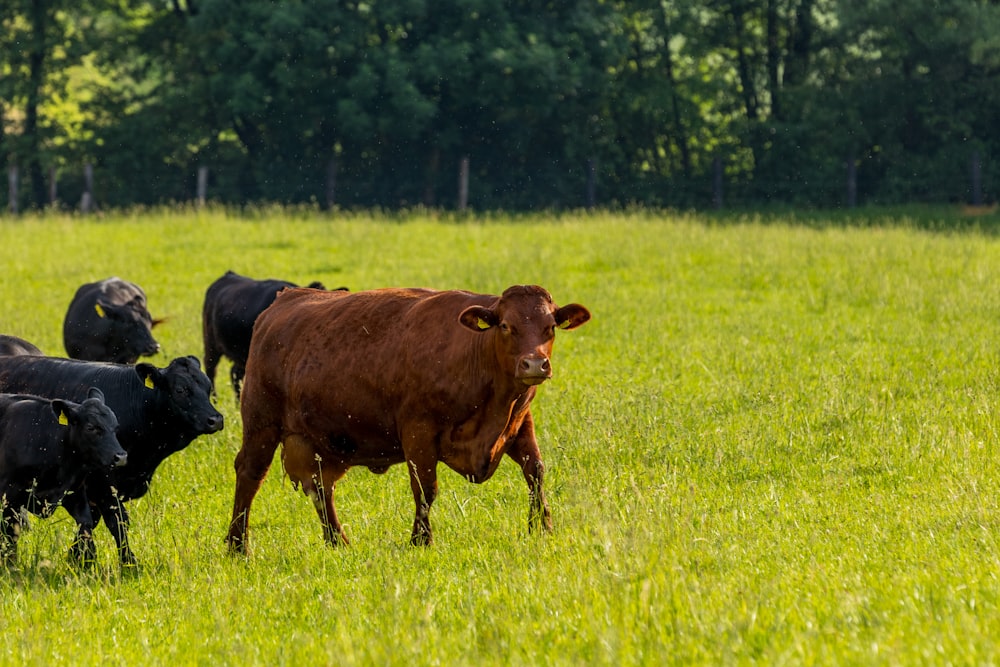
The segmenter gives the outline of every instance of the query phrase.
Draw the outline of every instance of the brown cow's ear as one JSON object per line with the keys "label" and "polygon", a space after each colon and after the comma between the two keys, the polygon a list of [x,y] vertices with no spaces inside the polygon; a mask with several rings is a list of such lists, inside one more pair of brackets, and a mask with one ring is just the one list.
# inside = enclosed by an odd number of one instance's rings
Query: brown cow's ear
{"label": "brown cow's ear", "polygon": [[554,315],[557,327],[566,330],[571,330],[580,326],[590,320],[591,316],[590,312],[583,306],[579,304],[572,303],[561,307],[555,311]]}
{"label": "brown cow's ear", "polygon": [[462,325],[471,330],[477,332],[486,330],[494,326],[499,322],[496,313],[482,306],[470,306],[463,311],[460,315],[459,320]]}

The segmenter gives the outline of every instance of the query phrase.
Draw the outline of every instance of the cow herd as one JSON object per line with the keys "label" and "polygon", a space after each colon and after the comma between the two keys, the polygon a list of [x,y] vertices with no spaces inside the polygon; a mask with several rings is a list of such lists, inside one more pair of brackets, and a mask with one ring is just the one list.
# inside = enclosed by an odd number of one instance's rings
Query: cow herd
{"label": "cow herd", "polygon": [[45,518],[61,505],[78,524],[70,551],[71,561],[86,565],[96,560],[93,532],[102,519],[116,542],[121,565],[135,565],[136,558],[129,544],[126,502],[146,494],[158,465],[200,436],[221,431],[225,420],[212,404],[216,369],[223,356],[232,361],[231,382],[240,404],[244,440],[235,460],[236,486],[227,543],[231,553],[246,553],[249,509],[281,444],[284,473],[312,500],[328,544],[348,543],[334,507],[334,485],[351,467],[360,466],[380,474],[399,462],[407,465],[415,507],[411,544],[431,544],[430,509],[437,495],[436,464],[443,463],[476,484],[488,480],[506,455],[520,467],[529,491],[528,528],[552,529],[543,489],[544,470],[529,408],[538,385],[552,376],[551,355],[556,328],[572,330],[590,320],[589,310],[578,304],[557,306],[547,291],[537,286],[513,286],[498,296],[459,291],[389,288],[358,292],[325,289],[319,282],[302,288],[283,280],[255,280],[229,271],[207,288],[203,309],[204,373],[196,356],[177,357],[161,368],[138,360],[159,352],[143,289],[118,277],[80,286],[67,311],[63,329],[67,358],[45,356],[32,342],[0,334],[0,559],[8,566],[16,564],[17,542],[28,512]]}

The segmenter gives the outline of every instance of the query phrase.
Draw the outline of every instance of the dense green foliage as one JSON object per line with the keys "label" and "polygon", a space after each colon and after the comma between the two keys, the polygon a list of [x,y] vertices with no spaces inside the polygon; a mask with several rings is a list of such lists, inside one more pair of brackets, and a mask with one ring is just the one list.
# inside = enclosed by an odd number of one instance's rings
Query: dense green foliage
{"label": "dense green foliage", "polygon": [[250,558],[229,558],[223,543],[232,502],[232,461],[240,440],[238,410],[224,382],[218,400],[227,428],[167,460],[146,497],[131,506],[139,571],[120,574],[106,530],[98,529],[100,560],[94,572],[77,572],[64,559],[74,530],[64,511],[34,525],[22,542],[20,570],[0,575],[1,663],[26,665],[105,664],[581,665],[742,664],[993,664],[1000,655],[1000,464],[997,408],[1000,245],[995,217],[956,230],[939,210],[908,216],[865,211],[854,217],[695,217],[645,213],[452,219],[419,214],[380,216],[268,210],[232,214],[208,210],[89,218],[29,215],[0,224],[0,327],[59,354],[61,318],[77,283],[116,274],[144,285],[154,314],[170,318],[157,331],[167,356],[200,352],[200,306],[205,287],[225,270],[363,288],[402,284],[492,291],[520,281],[544,284],[560,302],[580,301],[595,314],[586,327],[556,337],[553,380],[541,388],[534,406],[556,529],[550,536],[526,535],[527,495],[517,467],[504,463],[491,481],[477,487],[442,469],[441,494],[432,511],[437,543],[427,550],[407,547],[412,508],[405,470],[398,465],[383,476],[353,469],[338,486],[338,510],[353,543],[343,550],[325,547],[311,504],[283,480],[278,461],[256,501]]}
{"label": "dense green foliage", "polygon": [[[198,167],[209,168],[209,198],[224,202],[311,202],[347,206],[456,206],[458,162],[470,158],[470,204],[477,209],[573,208],[587,203],[588,164],[594,167],[596,201],[608,205],[631,203],[707,208],[716,193],[728,204],[779,202],[827,206],[851,203],[994,200],[997,193],[997,111],[1000,107],[1000,6],[989,0],[656,0],[535,3],[492,0],[367,2],[230,0],[129,1],[6,0],[0,8],[0,159],[20,169],[22,207],[47,203],[50,168],[59,180],[59,200],[75,205],[80,199],[82,164],[96,165],[95,197],[104,206],[191,200]],[[720,191],[713,192],[716,163],[724,171]],[[848,187],[848,162],[856,175]],[[975,155],[982,169],[971,175]]]}

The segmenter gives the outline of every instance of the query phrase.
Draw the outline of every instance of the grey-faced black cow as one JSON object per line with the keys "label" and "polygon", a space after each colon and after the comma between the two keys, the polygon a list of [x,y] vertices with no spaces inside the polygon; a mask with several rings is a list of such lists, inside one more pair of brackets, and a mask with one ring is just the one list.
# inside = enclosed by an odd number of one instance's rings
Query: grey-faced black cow
{"label": "grey-faced black cow", "polygon": [[38,347],[26,340],[15,336],[0,334],[0,355],[42,355],[43,353]]}
{"label": "grey-faced black cow", "polygon": [[140,356],[152,356],[161,348],[152,333],[152,328],[163,320],[152,318],[148,310],[145,292],[138,285],[113,276],[101,281],[82,285],[77,291],[68,308],[63,327],[64,344],[69,357],[74,359],[134,364]]}
{"label": "grey-faced black cow", "polygon": [[[203,331],[205,371],[215,389],[215,377],[217,366],[222,357],[228,357],[232,362],[230,377],[235,396],[239,399],[254,323],[259,315],[271,304],[282,289],[298,286],[291,282],[275,279],[257,280],[229,271],[212,283],[206,291],[203,308]],[[319,281],[310,283],[307,287],[317,289],[326,289]]]}
{"label": "grey-faced black cow", "polygon": [[[30,395],[0,394],[0,504],[2,511],[0,522],[0,556],[9,566],[16,562],[17,544],[22,525],[22,512],[26,510],[40,517],[49,517],[68,495],[82,493],[85,477],[93,471],[106,471],[126,463],[127,455],[116,437],[118,422],[114,413],[105,403],[103,394],[95,387],[87,390],[87,398],[80,403],[59,399],[46,399]],[[95,524],[88,505],[76,503],[66,506],[84,534],[89,537]]]}
{"label": "grey-faced black cow", "polygon": [[[127,465],[107,470],[95,470],[87,475],[84,493],[75,493],[65,499],[64,504],[73,516],[83,516],[88,506],[95,512],[95,525],[102,517],[116,540],[122,565],[130,565],[137,562],[127,540],[128,515],[124,503],[146,494],[156,468],[170,455],[185,448],[198,436],[223,429],[223,416],[210,404],[210,384],[196,357],[178,357],[161,369],[147,363],[128,365],[34,356],[0,356],[0,391],[26,393],[79,400],[86,398],[87,387],[99,387],[120,422],[119,441],[128,454]],[[94,546],[87,526],[81,524],[73,556],[82,559],[93,558]]]}

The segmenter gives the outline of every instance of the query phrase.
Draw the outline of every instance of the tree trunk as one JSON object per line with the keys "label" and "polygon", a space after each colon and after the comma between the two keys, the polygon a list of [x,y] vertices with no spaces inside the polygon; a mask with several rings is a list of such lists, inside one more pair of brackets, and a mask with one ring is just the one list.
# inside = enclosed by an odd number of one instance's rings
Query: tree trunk
{"label": "tree trunk", "polygon": [[31,187],[31,196],[34,207],[45,208],[47,195],[40,153],[41,140],[39,136],[38,117],[42,88],[44,84],[44,71],[46,51],[47,14],[44,0],[31,0],[31,42],[28,55],[29,71],[29,85],[27,93],[24,128],[25,150],[24,161],[26,165]]}
{"label": "tree trunk", "polygon": [[777,121],[783,120],[783,111],[781,95],[780,67],[782,58],[778,34],[778,21],[777,0],[767,0],[766,11],[766,38],[768,82],[771,106],[771,116]]}

